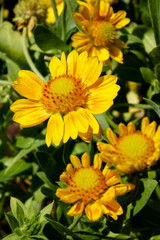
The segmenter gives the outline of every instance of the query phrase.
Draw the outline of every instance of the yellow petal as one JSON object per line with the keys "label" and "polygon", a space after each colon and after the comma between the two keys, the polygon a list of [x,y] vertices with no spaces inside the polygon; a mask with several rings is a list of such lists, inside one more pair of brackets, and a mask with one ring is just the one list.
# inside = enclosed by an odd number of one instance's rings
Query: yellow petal
{"label": "yellow petal", "polygon": [[106,76],[99,78],[99,84],[98,84],[90,90],[90,94],[87,101],[88,107],[91,111],[91,112],[95,114],[99,114],[105,112],[113,103],[113,99],[117,96],[117,92],[118,92],[120,88],[117,84],[116,86],[117,77],[108,75],[109,76]]}
{"label": "yellow petal", "polygon": [[83,114],[83,116],[89,124],[90,126],[93,130],[93,134],[95,134],[99,133],[100,129],[99,123],[98,123],[96,119],[88,109],[81,108],[81,114]]}
{"label": "yellow petal", "polygon": [[74,155],[72,155],[71,154],[70,159],[72,163],[75,168],[81,168],[81,166],[82,168],[81,163],[78,157]]}
{"label": "yellow petal", "polygon": [[129,18],[125,18],[123,19],[117,23],[115,27],[117,28],[115,29],[120,29],[127,25],[128,23],[129,25],[130,19]]}
{"label": "yellow petal", "polygon": [[74,174],[74,170],[72,166],[73,165],[69,163],[69,165],[68,163],[66,169],[69,175],[70,175]]}
{"label": "yellow petal", "polygon": [[75,126],[74,123],[74,118],[72,118],[72,112],[70,112],[64,116],[64,133],[63,142],[66,143],[71,136],[72,139],[76,139],[78,135],[78,131]]}
{"label": "yellow petal", "polygon": [[115,186],[114,187],[116,195],[117,196],[123,195],[128,192],[131,191],[133,191],[135,189],[135,185],[131,184],[119,184]]}
{"label": "yellow petal", "polygon": [[102,165],[102,160],[97,153],[96,155],[95,153],[94,158],[94,165],[93,163],[94,167],[95,168],[100,170]]}
{"label": "yellow petal", "polygon": [[60,176],[60,180],[66,183],[69,181],[69,177],[66,172],[63,172]]}
{"label": "yellow petal", "polygon": [[84,133],[87,132],[89,124],[88,123],[81,112],[81,108],[79,108],[75,111],[73,111],[69,113],[70,115],[71,120],[72,118],[72,126],[78,131],[76,132],[80,132]]}
{"label": "yellow petal", "polygon": [[116,191],[115,191],[114,187],[111,187],[108,189],[107,190],[100,198],[100,201],[104,203],[107,203],[115,199],[116,195]]}
{"label": "yellow petal", "polygon": [[109,128],[107,128],[106,135],[111,144],[114,145],[116,144],[118,139],[115,133]]}
{"label": "yellow petal", "polygon": [[50,117],[50,118],[47,125],[46,142],[47,146],[49,147],[51,145],[51,141],[53,141],[53,143],[57,146],[59,145],[61,141],[63,136],[63,132],[64,126],[63,120],[59,112],[54,114]]}
{"label": "yellow petal", "polygon": [[98,79],[102,71],[103,65],[103,63],[98,61],[98,58],[96,57],[91,57],[87,59],[85,68],[82,71],[82,72],[81,76],[83,81],[87,86],[88,87],[89,87],[95,83]]}
{"label": "yellow petal", "polygon": [[89,127],[87,132],[85,133],[81,133],[79,132],[78,134],[81,139],[86,142],[90,142],[92,139],[93,132],[91,127]]}
{"label": "yellow petal", "polygon": [[55,56],[53,57],[52,58],[49,65],[49,69],[53,78],[57,77],[61,75],[66,74],[66,65],[64,65],[64,52],[63,54],[62,61],[60,60],[56,57]]}
{"label": "yellow petal", "polygon": [[156,127],[157,125],[155,121],[154,121],[150,124],[149,125],[145,132],[148,137],[153,138],[154,134],[155,136]]}
{"label": "yellow petal", "polygon": [[148,117],[146,117],[142,119],[141,126],[141,130],[144,134],[149,125],[149,121]]}
{"label": "yellow petal", "polygon": [[74,49],[73,51],[71,51],[67,57],[67,62],[68,70],[67,70],[69,75],[75,76],[76,68],[77,64],[78,54]]}
{"label": "yellow petal", "polygon": [[26,70],[20,70],[18,74],[18,78],[17,79],[13,84],[14,89],[20,94],[25,97],[31,99],[35,100],[39,100],[41,96],[42,92],[42,91],[44,84],[40,78],[34,73],[30,71]]}
{"label": "yellow petal", "polygon": [[118,23],[123,19],[125,18],[127,13],[125,12],[127,11],[120,10],[122,11],[118,11],[118,12],[113,14],[110,20],[112,21],[112,24],[116,25]]}
{"label": "yellow petal", "polygon": [[137,131],[136,130],[134,123],[130,122],[127,124],[128,133],[131,134]]}
{"label": "yellow petal", "polygon": [[111,8],[109,3],[106,2],[108,1],[100,1],[99,12],[99,16],[103,18],[108,19],[110,18],[113,12],[112,6]]}
{"label": "yellow petal", "polygon": [[127,135],[128,134],[128,130],[126,126],[122,123],[121,122],[118,126],[119,130],[121,136]]}
{"label": "yellow petal", "polygon": [[13,117],[13,120],[18,123],[21,124],[22,127],[30,127],[35,126],[41,123],[47,119],[51,116],[51,113],[47,112],[43,107],[42,104],[31,100],[21,99],[19,100],[18,100],[12,104],[11,108],[15,113]]}
{"label": "yellow petal", "polygon": [[90,167],[90,159],[89,154],[85,153],[82,155],[82,159],[81,157],[83,167],[88,168],[86,167]]}
{"label": "yellow petal", "polygon": [[79,196],[78,198],[78,195],[72,192],[71,193],[69,189],[58,188],[56,192],[56,196],[60,198],[63,202],[68,203],[73,203],[78,200]]}
{"label": "yellow petal", "polygon": [[108,60],[109,58],[109,52],[106,48],[102,47],[98,47],[97,49],[97,47],[93,47],[92,50],[91,56],[97,56],[100,61],[104,61],[103,62]]}
{"label": "yellow petal", "polygon": [[72,216],[80,216],[78,217],[82,216],[82,215],[84,208],[84,203],[82,202],[77,202],[77,203],[73,205],[67,213],[67,215]]}
{"label": "yellow petal", "polygon": [[120,175],[115,171],[109,170],[111,171],[108,171],[105,177],[106,181],[106,183],[109,187],[110,186],[114,185],[120,182]]}
{"label": "yellow petal", "polygon": [[122,51],[117,47],[112,45],[110,46],[109,47],[110,56],[116,61],[120,63],[123,63],[123,56]]}
{"label": "yellow petal", "polygon": [[89,203],[85,208],[85,212],[89,220],[93,221],[97,221],[103,214],[102,210],[100,206],[97,202],[93,202],[95,203]]}
{"label": "yellow petal", "polygon": [[110,202],[106,204],[103,204],[102,207],[103,213],[108,215],[110,216],[115,220],[117,220],[118,217],[116,216],[119,215],[123,214],[123,210],[119,203],[117,203],[117,202],[113,200],[113,201]]}

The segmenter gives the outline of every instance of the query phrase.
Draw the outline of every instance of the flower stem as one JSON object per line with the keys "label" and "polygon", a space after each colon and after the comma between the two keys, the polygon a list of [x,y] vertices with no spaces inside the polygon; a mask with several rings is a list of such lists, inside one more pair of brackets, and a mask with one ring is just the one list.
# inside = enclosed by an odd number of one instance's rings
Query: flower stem
{"label": "flower stem", "polygon": [[3,21],[3,15],[4,9],[4,5],[3,1],[2,1],[0,9],[0,25],[2,25]]}
{"label": "flower stem", "polygon": [[32,60],[27,47],[28,43],[27,38],[27,29],[26,26],[23,30],[22,37],[22,45],[24,53],[26,59],[28,64],[33,72],[38,76],[40,77],[42,81],[44,81],[44,77],[42,75],[36,67],[33,61]]}
{"label": "flower stem", "polygon": [[81,217],[76,216],[74,219],[73,223],[67,228],[70,230],[72,230],[78,223]]}
{"label": "flower stem", "polygon": [[56,22],[57,21],[58,17],[56,5],[55,0],[51,0],[51,2],[54,14],[55,18]]}
{"label": "flower stem", "polygon": [[4,80],[0,79],[0,85],[12,85],[12,82],[11,82]]}

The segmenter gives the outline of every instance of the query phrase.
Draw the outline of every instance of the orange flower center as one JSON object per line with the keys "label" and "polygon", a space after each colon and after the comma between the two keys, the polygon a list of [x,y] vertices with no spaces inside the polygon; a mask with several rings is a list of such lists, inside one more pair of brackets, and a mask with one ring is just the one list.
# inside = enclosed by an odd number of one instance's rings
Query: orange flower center
{"label": "orange flower center", "polygon": [[136,161],[140,161],[145,162],[145,160],[152,156],[155,150],[154,143],[154,141],[142,133],[137,131],[138,132],[129,135],[125,135],[125,136],[119,138],[117,145],[117,154],[118,154],[120,159],[122,160],[122,159],[135,162]]}
{"label": "orange flower center", "polygon": [[107,187],[104,176],[100,170],[92,167],[85,168],[81,167],[83,168],[76,169],[73,175],[70,176],[70,181],[66,183],[70,189],[71,192],[73,192],[78,195],[80,199],[83,199],[83,202],[86,203],[90,201],[92,199],[96,200],[98,198],[99,194],[103,192],[106,187],[107,189]]}
{"label": "orange flower center", "polygon": [[112,23],[102,20],[100,21],[94,21],[93,24],[93,29],[92,34],[93,42],[95,46],[100,46],[107,47],[107,45],[111,44],[114,40],[116,36],[116,32],[115,28],[112,24]]}
{"label": "orange flower center", "polygon": [[46,83],[43,89],[41,101],[43,103],[44,107],[47,111],[59,111],[62,113],[66,113],[69,111],[73,110],[77,107],[80,106],[84,106],[87,100],[88,92],[86,88],[82,83],[81,79],[77,79],[74,77],[70,75],[62,75],[54,79],[52,79]]}

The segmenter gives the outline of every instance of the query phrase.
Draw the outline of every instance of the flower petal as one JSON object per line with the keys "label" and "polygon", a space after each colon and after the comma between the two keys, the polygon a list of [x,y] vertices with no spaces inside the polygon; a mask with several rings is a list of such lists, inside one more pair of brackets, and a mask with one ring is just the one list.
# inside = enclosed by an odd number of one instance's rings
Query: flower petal
{"label": "flower petal", "polygon": [[75,168],[81,168],[82,167],[81,163],[79,159],[76,155],[72,155],[71,154],[70,159],[72,163]]}
{"label": "flower petal", "polygon": [[97,221],[103,214],[102,210],[100,206],[97,202],[97,201],[93,203],[89,203],[85,208],[85,212],[89,220],[93,221]]}
{"label": "flower petal", "polygon": [[65,53],[62,53],[62,56],[60,61],[57,57],[53,56],[55,57],[52,57],[52,58],[49,65],[49,69],[53,78],[57,77],[61,75],[66,74],[66,70],[65,55],[64,57]]}
{"label": "flower petal", "polygon": [[18,76],[17,80],[13,83],[13,87],[18,93],[27,98],[35,100],[39,100],[41,96],[43,87],[44,85],[43,81],[34,73],[30,71],[26,70],[20,70],[18,74]]}
{"label": "flower petal", "polygon": [[95,153],[94,158],[94,164],[93,164],[95,169],[99,169],[100,171],[102,164],[102,160],[97,153],[96,155]]}
{"label": "flower petal", "polygon": [[91,111],[91,112],[95,114],[99,114],[104,112],[113,104],[113,100],[117,95],[118,90],[119,92],[120,87],[116,84],[117,78],[116,76],[108,75],[107,77],[107,75],[100,78],[99,79],[97,85],[91,89],[90,90],[90,94],[87,101],[88,107]]}
{"label": "flower petal", "polygon": [[88,168],[86,167],[90,167],[90,158],[88,153],[84,153],[81,158],[83,167]]}
{"label": "flower petal", "polygon": [[46,142],[47,146],[49,147],[51,145],[51,141],[53,141],[53,143],[57,146],[59,145],[61,141],[63,136],[64,126],[63,120],[59,112],[54,114],[50,117],[50,118],[47,125]]}
{"label": "flower petal", "polygon": [[77,202],[77,203],[73,205],[67,213],[67,215],[72,216],[80,216],[78,217],[82,216],[82,215],[84,208],[84,203],[82,202]]}
{"label": "flower petal", "polygon": [[56,196],[60,198],[63,202],[68,203],[73,203],[78,200],[79,197],[77,196],[79,195],[72,192],[68,189],[58,188],[56,192]]}
{"label": "flower petal", "polygon": [[52,113],[46,111],[41,103],[33,100],[21,99],[16,101],[11,105],[11,110],[15,113],[13,117],[13,120],[18,123],[21,124],[22,127],[30,127],[35,126],[41,123],[50,117]]}
{"label": "flower petal", "polygon": [[112,58],[116,61],[120,63],[123,63],[123,56],[122,52],[118,47],[111,45],[109,46],[109,50],[111,58]]}

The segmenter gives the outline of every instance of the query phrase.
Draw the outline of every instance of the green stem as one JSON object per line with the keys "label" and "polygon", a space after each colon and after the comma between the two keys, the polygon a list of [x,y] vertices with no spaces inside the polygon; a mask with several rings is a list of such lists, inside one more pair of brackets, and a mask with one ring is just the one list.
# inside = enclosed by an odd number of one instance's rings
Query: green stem
{"label": "green stem", "polygon": [[67,228],[70,230],[74,229],[74,228],[78,223],[80,221],[81,217],[76,216],[74,219],[73,223]]}
{"label": "green stem", "polygon": [[0,24],[1,26],[3,22],[3,18],[4,6],[4,2],[2,1],[0,9]]}
{"label": "green stem", "polygon": [[28,64],[33,72],[38,76],[40,77],[42,81],[44,81],[44,77],[42,75],[36,67],[33,61],[32,60],[27,47],[28,44],[27,39],[27,29],[26,26],[23,30],[22,37],[22,45],[24,53],[26,59]]}
{"label": "green stem", "polygon": [[152,109],[152,107],[146,104],[135,104],[125,103],[122,103],[118,104],[113,104],[115,105],[111,106],[110,111],[116,108],[123,107],[132,107],[146,109]]}
{"label": "green stem", "polygon": [[12,82],[11,82],[4,80],[0,79],[0,85],[12,85]]}
{"label": "green stem", "polygon": [[54,14],[55,18],[56,22],[57,21],[58,17],[56,5],[55,0],[51,0],[51,2]]}
{"label": "green stem", "polygon": [[65,40],[65,12],[66,8],[66,4],[64,1],[64,5],[62,13],[62,36],[61,37],[64,42]]}

